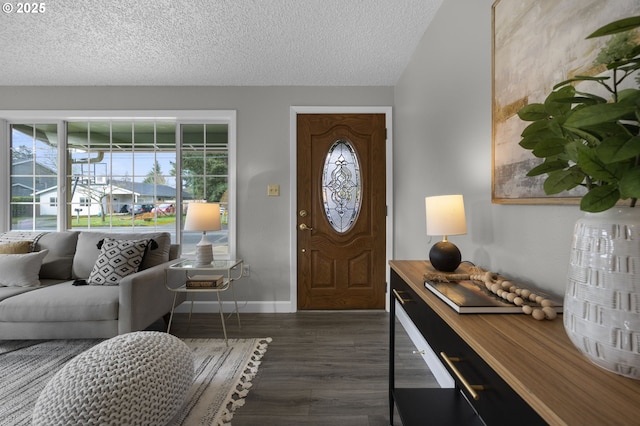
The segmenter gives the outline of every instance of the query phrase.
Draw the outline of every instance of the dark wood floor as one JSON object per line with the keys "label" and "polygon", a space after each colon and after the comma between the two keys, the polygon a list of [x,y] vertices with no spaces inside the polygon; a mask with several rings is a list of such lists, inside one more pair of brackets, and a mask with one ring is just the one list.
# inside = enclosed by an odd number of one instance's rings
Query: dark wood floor
{"label": "dark wood floor", "polygon": [[[278,426],[301,425],[379,426],[389,425],[388,392],[388,343],[389,313],[381,311],[304,311],[292,314],[241,314],[241,330],[234,316],[226,321],[229,338],[268,337],[273,338],[244,404],[233,417],[233,426]],[[195,314],[189,327],[186,314],[177,314],[170,332],[181,338],[223,338],[219,316],[212,314]],[[422,371],[424,380],[435,383],[424,363],[418,361],[411,367]],[[401,424],[396,415],[395,425]]]}

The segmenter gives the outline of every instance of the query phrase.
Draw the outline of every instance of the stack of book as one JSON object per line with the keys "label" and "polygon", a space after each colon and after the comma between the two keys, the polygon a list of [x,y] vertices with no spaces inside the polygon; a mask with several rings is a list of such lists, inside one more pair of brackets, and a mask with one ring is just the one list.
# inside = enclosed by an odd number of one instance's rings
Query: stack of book
{"label": "stack of book", "polygon": [[189,277],[186,282],[186,288],[214,288],[222,286],[224,282],[224,278],[223,275],[202,275],[200,276],[195,276]]}
{"label": "stack of book", "polygon": [[[479,282],[468,280],[463,280],[448,282],[440,282],[425,280],[423,285],[457,312],[461,314],[468,313],[522,313],[522,307],[509,302],[500,298],[486,289],[484,284]],[[542,292],[535,288],[529,287],[529,289],[542,296],[552,301],[554,310],[558,313],[562,313],[563,309],[561,300]],[[464,273],[468,273],[469,267],[467,264],[462,264],[457,272]],[[527,305],[534,307],[540,307],[540,305],[534,302],[527,301]],[[429,265],[428,273],[438,272]]]}

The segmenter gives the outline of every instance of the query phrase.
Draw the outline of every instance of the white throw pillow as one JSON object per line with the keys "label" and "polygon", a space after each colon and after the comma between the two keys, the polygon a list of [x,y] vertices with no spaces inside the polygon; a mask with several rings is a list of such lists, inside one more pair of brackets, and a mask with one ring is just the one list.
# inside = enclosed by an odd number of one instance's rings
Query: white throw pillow
{"label": "white throw pillow", "polygon": [[49,250],[42,250],[42,251],[24,254],[0,254],[0,286],[27,287],[40,286],[39,274],[43,259],[47,254]]}
{"label": "white throw pillow", "polygon": [[118,285],[123,278],[138,271],[149,242],[149,240],[117,240],[109,238],[105,238],[102,243],[101,251],[88,279],[87,283],[91,285]]}

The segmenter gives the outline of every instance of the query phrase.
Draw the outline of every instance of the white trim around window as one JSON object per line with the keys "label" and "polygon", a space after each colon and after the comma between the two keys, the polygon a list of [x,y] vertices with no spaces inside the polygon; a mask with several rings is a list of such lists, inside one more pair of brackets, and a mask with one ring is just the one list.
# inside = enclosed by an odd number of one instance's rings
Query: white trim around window
{"label": "white trim around window", "polygon": [[[229,211],[232,216],[229,221],[229,254],[234,257],[236,250],[236,153],[237,125],[236,120],[237,114],[235,110],[0,110],[0,178],[0,200],[9,200],[10,192],[10,138],[9,129],[11,123],[26,122],[35,124],[46,123],[58,123],[59,141],[66,141],[63,133],[65,126],[61,124],[66,121],[99,119],[104,120],[172,120],[179,124],[185,122],[224,123],[228,124],[228,147],[229,163],[228,167],[229,181]],[[10,216],[8,208],[0,209],[0,233],[10,229]],[[59,185],[57,197],[59,201],[65,199],[65,188]],[[66,142],[59,143],[59,152],[66,153]],[[59,218],[58,229],[66,229],[67,225],[63,220]],[[66,176],[66,170],[58,170],[61,176]],[[64,178],[59,177],[58,182],[64,182]]]}

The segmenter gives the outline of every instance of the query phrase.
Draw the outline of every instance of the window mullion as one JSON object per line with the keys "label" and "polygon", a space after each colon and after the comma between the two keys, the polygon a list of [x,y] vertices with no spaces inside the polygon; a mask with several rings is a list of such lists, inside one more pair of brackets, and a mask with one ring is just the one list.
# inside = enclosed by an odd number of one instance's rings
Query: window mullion
{"label": "window mullion", "polygon": [[182,128],[183,124],[178,121],[175,127],[176,154],[175,161],[176,196],[176,204],[175,208],[176,214],[176,241],[182,248],[182,234],[181,230],[183,229],[183,205],[182,182],[182,151],[183,147]]}
{"label": "window mullion", "polygon": [[67,126],[68,122],[64,121],[59,121],[57,124],[58,146],[57,154],[58,158],[57,183],[58,183],[57,194],[57,230],[65,230],[69,229],[69,218],[67,206],[68,182],[69,171],[71,166],[69,163],[69,156],[67,152]]}
{"label": "window mullion", "polygon": [[10,230],[10,210],[11,206],[10,199],[11,163],[10,138],[10,127],[7,120],[0,119],[0,158],[4,158],[4,160],[0,166],[1,173],[0,180],[3,183],[0,186],[0,200],[7,200],[6,203],[7,208],[0,209],[0,232],[4,232]]}

